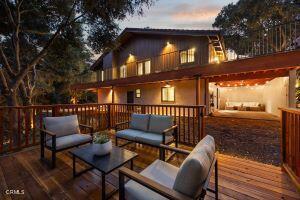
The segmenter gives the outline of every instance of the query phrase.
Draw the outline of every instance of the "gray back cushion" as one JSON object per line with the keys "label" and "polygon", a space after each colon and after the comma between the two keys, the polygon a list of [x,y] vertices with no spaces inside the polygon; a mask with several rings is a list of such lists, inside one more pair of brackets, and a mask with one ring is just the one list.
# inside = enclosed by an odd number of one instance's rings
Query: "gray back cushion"
{"label": "gray back cushion", "polygon": [[[173,118],[172,116],[154,115],[150,115],[149,126],[148,132],[156,133],[160,133],[160,134],[165,130],[173,126]],[[170,132],[169,134],[171,134]]]}
{"label": "gray back cushion", "polygon": [[45,129],[56,134],[57,137],[59,137],[74,134],[79,134],[80,132],[78,120],[77,115],[69,115],[71,116],[53,117],[45,117],[44,120]]}
{"label": "gray back cushion", "polygon": [[[184,161],[180,167],[178,174],[177,174],[173,188],[175,190],[191,197],[195,198],[197,194],[201,191],[206,179],[208,175],[209,170],[211,166],[214,155],[214,151],[212,155],[211,149],[215,149],[214,139],[210,136],[206,136],[206,137],[202,139],[205,141],[201,143],[201,140],[191,153]],[[211,144],[214,147],[210,147]]]}
{"label": "gray back cushion", "polygon": [[129,126],[130,129],[134,129],[138,130],[147,131],[149,122],[149,115],[147,114],[134,114],[136,113],[132,114],[131,119]]}

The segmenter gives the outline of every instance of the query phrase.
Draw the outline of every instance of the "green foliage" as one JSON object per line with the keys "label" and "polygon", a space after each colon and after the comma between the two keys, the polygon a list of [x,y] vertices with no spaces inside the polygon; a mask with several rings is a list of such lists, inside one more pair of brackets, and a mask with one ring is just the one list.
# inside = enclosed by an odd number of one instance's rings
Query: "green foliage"
{"label": "green foliage", "polygon": [[104,131],[96,134],[95,135],[93,139],[93,143],[98,144],[102,144],[106,143],[110,141],[110,139],[108,131]]}
{"label": "green foliage", "polygon": [[[33,98],[36,103],[66,103],[70,94],[69,86],[73,83],[76,76],[87,72],[90,64],[91,50],[95,52],[100,53],[114,47],[114,41],[119,31],[118,22],[135,13],[142,14],[144,7],[152,4],[153,0],[129,0],[107,1],[102,0],[98,1],[92,0],[30,0],[18,1],[0,0],[0,48],[3,49],[5,56],[0,55],[0,63],[5,63],[6,59],[10,63],[5,65],[3,71],[5,80],[0,79],[0,88],[1,96],[0,101],[6,100],[6,105],[13,95],[15,99],[20,99],[20,104],[25,104],[29,99]],[[12,75],[9,68],[11,68],[16,75]],[[18,77],[25,77],[19,81]],[[41,51],[45,53],[40,56]],[[32,83],[27,85],[28,82]]]}
{"label": "green foliage", "polygon": [[231,3],[223,8],[216,18],[213,27],[216,27],[222,30],[225,35],[245,35],[251,31],[269,27],[294,20],[299,13],[300,9],[295,0],[284,0],[286,1],[278,0],[240,0],[235,4]]}

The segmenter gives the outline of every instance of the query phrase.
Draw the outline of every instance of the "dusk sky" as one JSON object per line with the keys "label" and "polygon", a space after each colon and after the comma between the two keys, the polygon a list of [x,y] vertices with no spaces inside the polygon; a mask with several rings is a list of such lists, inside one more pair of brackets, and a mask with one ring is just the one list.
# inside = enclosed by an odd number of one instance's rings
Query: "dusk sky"
{"label": "dusk sky", "polygon": [[157,28],[168,28],[191,29],[212,29],[212,23],[222,7],[232,2],[235,3],[239,0],[158,0],[148,10],[147,7],[144,11],[144,16],[135,16],[129,17],[120,24],[121,31],[122,30],[127,27],[146,28],[144,27]]}

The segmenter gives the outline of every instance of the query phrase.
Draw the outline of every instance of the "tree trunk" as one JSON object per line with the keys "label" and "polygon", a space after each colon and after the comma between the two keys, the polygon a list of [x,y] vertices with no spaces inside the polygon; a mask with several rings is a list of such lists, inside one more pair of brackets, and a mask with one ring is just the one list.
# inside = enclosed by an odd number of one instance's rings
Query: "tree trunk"
{"label": "tree trunk", "polygon": [[[11,147],[13,148],[17,146],[20,139],[18,136],[18,112],[16,108],[8,108],[7,116],[6,117],[8,121],[7,126],[6,137],[9,141],[9,145],[13,146]],[[6,101],[8,106],[14,107],[19,105],[17,96],[17,92],[13,92],[5,96],[6,97]]]}

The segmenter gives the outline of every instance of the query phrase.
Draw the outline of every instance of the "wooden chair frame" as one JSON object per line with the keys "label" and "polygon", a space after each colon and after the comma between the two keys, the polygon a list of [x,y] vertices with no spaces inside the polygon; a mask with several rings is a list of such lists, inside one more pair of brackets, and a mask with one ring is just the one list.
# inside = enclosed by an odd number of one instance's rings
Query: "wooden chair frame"
{"label": "wooden chair frame", "polygon": [[[57,150],[56,147],[56,134],[45,129],[40,129],[40,148],[41,146],[40,152],[41,150],[40,154],[41,160],[44,160],[45,156],[44,157],[45,148],[51,151],[52,155],[51,164],[52,168],[55,168],[56,164],[56,153],[61,151],[75,147],[77,147],[84,144],[91,143],[92,143],[93,140],[81,143],[76,145],[61,149]],[[82,128],[89,129],[90,131],[89,133],[93,139],[93,128],[94,127],[82,124],[80,124],[78,125]],[[46,135],[51,136],[52,141],[52,145],[50,146],[46,145]]]}
{"label": "wooden chair frame", "polygon": [[[192,198],[174,190],[169,188],[154,181],[138,173],[126,168],[122,167],[119,171],[119,198],[120,200],[124,200],[125,198],[125,177],[126,177],[132,180],[165,197],[165,198],[177,200],[191,200]],[[201,191],[197,194],[195,199],[204,199],[207,192],[208,191],[213,192],[215,195],[215,199],[218,199],[218,165],[217,156],[218,154],[216,153],[208,174],[203,187]],[[186,155],[188,155],[192,152],[186,150],[175,148],[165,145],[160,145],[160,149],[173,151],[174,152]],[[213,170],[215,171],[215,188],[214,190],[210,188],[209,189],[209,184],[210,180]],[[160,158],[164,158],[164,156],[160,155]],[[164,151],[160,150],[160,154]]]}

